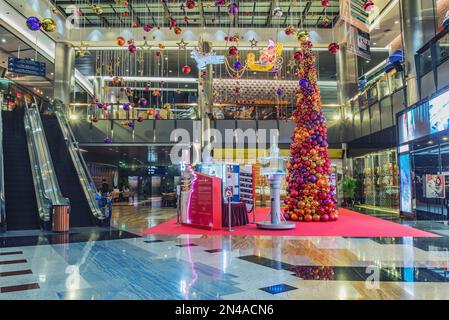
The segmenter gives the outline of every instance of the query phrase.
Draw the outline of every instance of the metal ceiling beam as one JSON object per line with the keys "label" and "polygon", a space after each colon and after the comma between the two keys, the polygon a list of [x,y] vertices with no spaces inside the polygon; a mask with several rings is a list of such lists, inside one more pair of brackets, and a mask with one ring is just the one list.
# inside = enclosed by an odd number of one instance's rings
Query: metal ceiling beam
{"label": "metal ceiling beam", "polygon": [[299,28],[302,24],[304,27],[304,23],[303,23],[306,17],[310,10],[312,3],[312,1],[307,1],[307,2],[304,9],[298,22],[298,26]]}
{"label": "metal ceiling beam", "polygon": [[202,0],[199,0],[198,3],[199,12],[200,14],[201,25],[203,28],[206,24],[205,20],[204,7]]}
{"label": "metal ceiling beam", "polygon": [[270,7],[268,12],[267,23],[266,25],[267,27],[271,27],[273,15],[273,12],[274,6],[276,2],[276,0],[271,0]]}
{"label": "metal ceiling beam", "polygon": [[254,24],[254,19],[256,12],[256,1],[254,1],[253,10],[252,16],[252,20],[251,24]]}

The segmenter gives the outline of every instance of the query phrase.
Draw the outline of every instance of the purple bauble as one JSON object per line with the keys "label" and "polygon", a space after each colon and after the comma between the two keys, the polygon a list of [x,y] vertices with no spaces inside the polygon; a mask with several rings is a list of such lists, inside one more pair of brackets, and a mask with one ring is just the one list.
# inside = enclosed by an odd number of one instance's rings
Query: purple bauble
{"label": "purple bauble", "polygon": [[133,44],[130,44],[128,47],[129,52],[131,53],[135,53],[137,51],[137,47]]}
{"label": "purple bauble", "polygon": [[231,3],[233,4],[230,4],[228,12],[234,15],[237,15],[239,11],[238,5],[235,3]]}
{"label": "purple bauble", "polygon": [[133,121],[129,121],[128,124],[129,127],[132,128],[134,127],[134,122]]}
{"label": "purple bauble", "polygon": [[108,144],[112,142],[112,141],[110,137],[106,137],[105,139],[104,137],[104,143]]}
{"label": "purple bauble", "polygon": [[98,103],[97,105],[99,109],[103,109],[103,104],[102,103]]}
{"label": "purple bauble", "polygon": [[141,98],[139,102],[139,105],[143,107],[147,105],[148,101],[147,103],[147,99],[143,98]]}
{"label": "purple bauble", "polygon": [[41,28],[42,24],[38,18],[34,16],[32,16],[26,19],[26,23],[28,28],[33,31],[37,31]]}
{"label": "purple bauble", "polygon": [[277,93],[280,97],[283,93],[283,89],[282,88],[278,88],[277,91]]}
{"label": "purple bauble", "polygon": [[234,67],[236,70],[240,70],[242,67],[242,65],[240,61],[235,61],[234,63]]}
{"label": "purple bauble", "polygon": [[299,83],[301,87],[301,88],[305,89],[307,88],[309,83],[307,79],[303,78],[304,79],[301,79]]}
{"label": "purple bauble", "polygon": [[128,111],[130,110],[130,105],[128,104],[124,104],[123,106],[123,110]]}
{"label": "purple bauble", "polygon": [[145,32],[150,32],[153,28],[153,26],[149,24],[146,24],[143,28]]}

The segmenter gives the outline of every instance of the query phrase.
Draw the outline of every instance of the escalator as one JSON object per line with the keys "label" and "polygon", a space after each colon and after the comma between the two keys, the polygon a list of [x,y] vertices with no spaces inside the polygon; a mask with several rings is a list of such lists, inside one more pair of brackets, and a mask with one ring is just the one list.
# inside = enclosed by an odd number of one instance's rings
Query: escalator
{"label": "escalator", "polygon": [[5,192],[5,197],[6,225],[8,230],[15,230],[36,229],[40,229],[40,222],[33,178],[30,163],[30,159],[24,122],[24,114],[17,111],[2,111],[3,141],[4,184]]}
{"label": "escalator", "polygon": [[59,185],[64,196],[69,198],[71,203],[70,226],[75,227],[102,226],[109,226],[112,207],[109,199],[102,199],[97,190],[70,126],[64,111],[66,107],[57,100],[53,107],[54,113],[41,115],[43,126]]}
{"label": "escalator", "polygon": [[93,226],[96,224],[87,200],[81,185],[78,174],[70,155],[68,147],[57,119],[56,115],[41,115],[41,117],[51,156],[60,188],[63,195],[71,200],[70,227],[84,227]]}

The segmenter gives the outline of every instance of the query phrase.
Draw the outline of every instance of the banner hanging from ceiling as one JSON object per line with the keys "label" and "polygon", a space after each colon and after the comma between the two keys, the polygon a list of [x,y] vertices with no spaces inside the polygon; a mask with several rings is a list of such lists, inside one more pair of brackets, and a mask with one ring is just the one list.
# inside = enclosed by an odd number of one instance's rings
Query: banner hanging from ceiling
{"label": "banner hanging from ceiling", "polygon": [[341,19],[345,21],[353,26],[358,29],[364,32],[369,33],[369,15],[363,8],[365,1],[363,0],[340,0],[340,13]]}
{"label": "banner hanging from ceiling", "polygon": [[347,51],[351,52],[364,59],[369,60],[371,59],[370,44],[370,37],[369,33],[364,32],[350,25],[348,28],[347,43]]}

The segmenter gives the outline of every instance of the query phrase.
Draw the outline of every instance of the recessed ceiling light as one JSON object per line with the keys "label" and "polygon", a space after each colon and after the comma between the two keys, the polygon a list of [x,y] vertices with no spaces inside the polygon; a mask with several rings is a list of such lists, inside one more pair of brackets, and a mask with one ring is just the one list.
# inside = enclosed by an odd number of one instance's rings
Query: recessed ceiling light
{"label": "recessed ceiling light", "polygon": [[2,38],[1,42],[2,41],[4,44],[6,41],[6,39]]}
{"label": "recessed ceiling light", "polygon": [[375,43],[374,41],[373,45],[377,45],[376,41]]}
{"label": "recessed ceiling light", "polygon": [[393,23],[398,24],[399,24],[399,21],[397,20]]}

